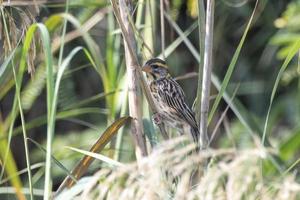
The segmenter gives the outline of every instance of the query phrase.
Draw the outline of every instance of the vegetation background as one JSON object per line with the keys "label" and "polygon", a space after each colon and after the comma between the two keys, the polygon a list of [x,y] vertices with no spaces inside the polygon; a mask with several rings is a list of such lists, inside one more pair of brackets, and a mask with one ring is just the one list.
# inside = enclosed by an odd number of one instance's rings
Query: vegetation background
{"label": "vegetation background", "polygon": [[[1,16],[0,31],[0,167],[0,199],[42,199],[46,190],[55,191],[67,175],[86,152],[78,153],[79,149],[88,151],[106,129],[121,117],[128,116],[128,94],[123,39],[110,2],[105,0],[41,1],[0,1]],[[214,178],[208,171],[204,172],[210,182],[217,182],[224,186],[211,191],[213,199],[247,199],[265,198],[300,199],[299,192],[300,114],[300,0],[285,0],[277,1],[259,0],[257,6],[255,0],[221,0],[215,2],[213,50],[213,84],[211,90],[211,106],[216,103],[217,112],[213,116],[208,129],[210,148],[221,152],[208,153],[212,172],[226,165],[237,172],[238,179],[230,178],[235,175],[224,170],[223,178]],[[150,57],[165,56],[172,76],[176,78],[185,91],[188,103],[192,106],[196,97],[200,56],[198,22],[198,0],[185,0],[164,1],[164,26],[160,20],[160,2],[147,0],[132,1],[133,13],[130,23],[135,27],[134,33],[137,43],[137,54],[141,65]],[[101,168],[99,180],[105,179],[115,172],[116,166],[136,162],[135,144],[127,122],[101,151],[102,157],[93,162],[85,175],[94,175]],[[179,151],[186,147],[178,145],[177,139],[172,143],[164,143],[159,131],[152,123],[148,104],[144,98],[142,106],[144,128],[149,152],[157,147],[162,148],[160,161],[150,156],[148,162],[158,161],[152,168],[163,168],[159,163],[181,155]],[[164,188],[167,194],[157,194],[158,198],[166,197],[177,199],[193,191],[180,191],[188,185],[179,185],[186,179],[182,178],[177,185]],[[238,184],[244,184],[243,175],[253,173],[249,168],[254,170],[250,185],[244,189],[237,187],[232,187],[236,193],[229,193],[228,181]],[[114,184],[113,179],[107,179],[104,185],[112,191],[122,191],[106,184]],[[133,166],[125,172],[137,177],[138,166]],[[89,190],[90,198],[103,197],[99,193]],[[145,182],[156,182],[151,179],[151,169],[148,175],[144,173]],[[226,98],[218,104],[216,98],[218,94]],[[173,138],[178,136],[175,130],[167,130]],[[191,172],[181,172],[181,176],[190,176]],[[202,179],[197,186],[205,186],[206,182]],[[208,192],[204,191],[202,199],[207,199]],[[127,189],[138,190],[128,183]],[[168,167],[172,168],[181,164],[176,162]],[[93,187],[103,189],[100,180],[98,185]],[[173,154],[169,152],[166,146],[173,150]],[[163,189],[149,187],[154,191]],[[203,163],[200,159],[193,164]],[[220,88],[224,87],[224,91],[219,93]],[[141,199],[138,195],[131,198]],[[161,38],[163,29],[165,37]],[[185,155],[189,158],[187,149]],[[138,91],[139,96],[144,96]]]}

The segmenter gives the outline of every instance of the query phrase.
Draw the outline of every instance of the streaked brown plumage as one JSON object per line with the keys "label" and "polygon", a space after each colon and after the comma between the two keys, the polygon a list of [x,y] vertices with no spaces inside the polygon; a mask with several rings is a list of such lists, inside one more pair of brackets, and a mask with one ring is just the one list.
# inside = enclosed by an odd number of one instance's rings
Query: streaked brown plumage
{"label": "streaked brown plumage", "polygon": [[178,83],[170,76],[166,62],[158,58],[154,58],[147,61],[143,67],[143,71],[147,73],[147,78],[149,87],[156,104],[158,108],[159,116],[165,124],[174,128],[178,129],[181,134],[188,133],[189,135],[196,144],[198,144],[199,136],[199,132],[198,128],[193,111],[189,107],[186,103],[185,99],[185,95],[182,89]]}

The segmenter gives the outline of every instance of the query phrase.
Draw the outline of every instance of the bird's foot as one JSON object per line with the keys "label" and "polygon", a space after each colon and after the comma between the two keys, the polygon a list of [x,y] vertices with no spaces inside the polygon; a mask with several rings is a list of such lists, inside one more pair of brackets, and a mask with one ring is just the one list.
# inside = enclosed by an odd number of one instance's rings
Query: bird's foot
{"label": "bird's foot", "polygon": [[152,115],[152,120],[154,124],[158,125],[162,123],[162,118],[159,113],[156,113]]}

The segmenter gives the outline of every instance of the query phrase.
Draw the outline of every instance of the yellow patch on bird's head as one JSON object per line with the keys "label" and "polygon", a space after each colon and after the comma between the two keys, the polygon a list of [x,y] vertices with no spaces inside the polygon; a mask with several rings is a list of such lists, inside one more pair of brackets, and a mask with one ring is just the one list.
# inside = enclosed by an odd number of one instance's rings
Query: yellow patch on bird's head
{"label": "yellow patch on bird's head", "polygon": [[162,67],[168,70],[168,66],[164,63],[158,62],[156,62],[151,65],[155,65],[159,67]]}
{"label": "yellow patch on bird's head", "polygon": [[144,66],[150,65],[148,66],[155,66],[153,65],[160,67],[164,67],[162,68],[168,69],[168,67],[165,61],[161,59],[157,58],[154,58],[150,59],[146,62]]}

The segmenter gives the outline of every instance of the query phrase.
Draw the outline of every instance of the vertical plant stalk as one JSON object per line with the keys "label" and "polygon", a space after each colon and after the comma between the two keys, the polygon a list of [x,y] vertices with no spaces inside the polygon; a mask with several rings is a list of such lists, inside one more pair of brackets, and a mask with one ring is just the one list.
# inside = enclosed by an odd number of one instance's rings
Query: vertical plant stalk
{"label": "vertical plant stalk", "polygon": [[[13,58],[11,62],[12,64],[12,68],[15,84],[15,98],[17,98],[17,102],[19,109],[21,121],[23,136],[25,153],[26,163],[28,176],[28,180],[30,193],[30,199],[32,200],[34,199],[33,192],[32,177],[30,163],[29,149],[27,139],[27,135],[25,125],[25,121],[24,114],[22,109],[20,93],[21,89],[21,85],[19,85],[18,78],[18,76],[15,69],[15,65],[13,60]],[[6,21],[5,22],[4,11],[2,7],[1,8],[1,16],[3,21],[5,34],[8,41],[8,47],[10,52],[12,52],[13,51],[11,43],[9,38],[9,33]],[[19,199],[25,199],[25,197],[23,193],[18,190],[18,188],[14,188],[17,189],[16,194]],[[9,141],[6,153],[5,154],[4,161],[5,163],[9,152],[10,145],[10,141]],[[14,119],[15,121],[15,116],[13,116],[13,120],[11,126],[11,130],[13,129]],[[17,106],[16,105],[14,101],[13,107]],[[3,166],[3,171],[5,168],[5,166]],[[1,176],[2,178],[2,174],[1,172]]]}
{"label": "vertical plant stalk", "polygon": [[204,1],[202,0],[198,0],[198,5],[197,3],[198,9],[198,22],[199,42],[199,52],[200,58],[199,62],[198,79],[197,94],[195,102],[195,110],[196,120],[199,128],[200,126],[200,122],[201,102],[202,91],[203,71],[204,61],[205,41],[205,16]]}
{"label": "vertical plant stalk", "polygon": [[160,15],[161,31],[161,45],[162,57],[164,61],[165,59],[165,33],[164,18],[164,5],[163,0],[160,0]]}
{"label": "vertical plant stalk", "polygon": [[155,19],[156,3],[155,1],[145,0],[145,9],[144,14],[145,12],[145,17],[144,21],[145,27],[149,27],[144,29],[144,38],[147,38],[147,41],[144,42],[148,44],[146,45],[151,49],[151,53],[150,51],[144,51],[147,50],[143,48],[143,54],[145,58],[149,58],[153,57],[154,48],[155,44],[154,45],[155,37],[155,28],[156,28],[155,24],[156,20]]}
{"label": "vertical plant stalk", "polygon": [[[59,52],[58,66],[61,66],[63,55],[65,42],[65,38],[67,25],[67,20],[68,19],[64,18],[63,27],[61,39],[60,51]],[[66,0],[66,4],[65,13],[68,14],[69,8],[69,0]]]}
{"label": "vertical plant stalk", "polygon": [[[124,127],[121,127],[117,136],[115,148],[116,148],[116,152],[114,156],[114,160],[119,161],[121,160],[121,150],[123,146],[122,145],[124,133]],[[122,104],[121,109],[120,116],[125,116],[126,112],[127,112],[128,96],[128,89],[125,89],[124,94],[125,92],[124,102]]]}
{"label": "vertical plant stalk", "polygon": [[[145,9],[145,27],[149,27],[144,30],[144,38],[148,38],[147,39],[146,45],[150,48],[149,49],[143,48],[143,54],[145,58],[151,58],[153,57],[154,47],[155,27],[155,1],[152,1],[146,0]],[[164,124],[160,124],[159,127],[161,133],[164,140],[168,140],[170,138],[165,130],[165,128]],[[165,42],[162,47],[162,52],[161,54],[164,60],[165,57]],[[163,11],[162,13],[161,11],[162,16],[160,16],[163,21],[163,29],[164,27],[164,20]],[[156,134],[155,131],[151,131],[151,135],[153,136]],[[161,36],[161,38],[165,38],[165,36]],[[165,9],[161,8],[162,11]],[[149,100],[148,98],[148,102],[150,103]],[[152,107],[152,111],[154,110]],[[161,41],[164,42],[164,40]]]}
{"label": "vertical plant stalk", "polygon": [[[51,159],[52,149],[52,143],[54,135],[55,129],[55,121],[57,96],[54,96],[54,87],[56,88],[55,89],[59,87],[59,85],[55,86],[54,85],[53,75],[52,62],[50,64],[51,59],[50,58],[48,62],[49,66],[47,68],[47,124],[47,140],[46,145],[47,149],[46,156],[45,174],[44,193],[44,200],[50,199],[51,198],[52,188],[51,167],[51,163],[52,157]],[[62,60],[64,48],[65,43],[64,43],[66,31],[67,24],[67,20],[65,18],[64,21],[62,35],[62,40],[60,48],[58,64],[59,67],[62,67]],[[68,0],[66,2],[65,14],[69,13],[68,12],[69,7]],[[57,80],[55,81],[59,80],[59,76],[57,76]],[[52,55],[48,55],[49,59]],[[59,71],[58,69],[58,73],[57,75],[59,75]]]}
{"label": "vertical plant stalk", "polygon": [[[137,57],[131,45],[130,38],[123,22],[123,20],[118,9],[118,7],[115,0],[110,0],[111,4],[112,4],[114,13],[118,23],[120,27],[122,32],[123,38],[128,47],[129,56],[133,59],[134,63],[133,68],[134,66],[141,85],[146,98],[153,114],[156,114],[157,112],[157,108],[153,100],[152,96],[145,80],[142,73],[140,65],[139,65]],[[165,132],[164,126],[165,125],[161,124],[159,126],[160,132],[161,130],[162,135],[167,135],[166,130]]]}
{"label": "vertical plant stalk", "polygon": [[203,68],[202,93],[201,102],[200,123],[200,148],[202,149],[207,148],[208,143],[207,126],[208,115],[209,105],[210,89],[211,83],[212,61],[212,56],[213,50],[212,52],[213,44],[213,36],[214,14],[214,0],[208,0],[207,3],[206,15],[205,40],[204,65]]}
{"label": "vertical plant stalk", "polygon": [[125,27],[125,31],[127,32],[129,41],[124,38],[125,57],[126,62],[126,66],[128,86],[128,90],[129,110],[130,115],[133,119],[131,123],[131,132],[135,140],[136,146],[137,146],[136,151],[136,156],[138,161],[142,157],[147,156],[147,150],[146,146],[144,133],[143,129],[142,114],[142,108],[141,95],[139,95],[140,90],[139,83],[138,73],[136,69],[137,64],[134,58],[130,55],[129,45],[135,53],[136,51],[136,46],[134,34],[133,30],[130,25],[129,18],[127,10],[130,12],[132,9],[130,1],[119,0],[120,11],[120,15],[122,19],[123,23]]}

